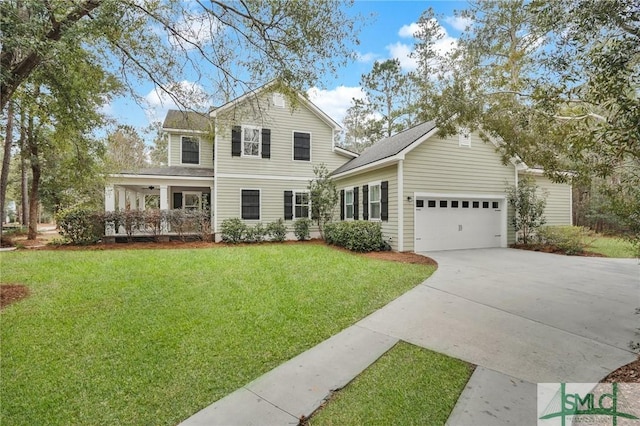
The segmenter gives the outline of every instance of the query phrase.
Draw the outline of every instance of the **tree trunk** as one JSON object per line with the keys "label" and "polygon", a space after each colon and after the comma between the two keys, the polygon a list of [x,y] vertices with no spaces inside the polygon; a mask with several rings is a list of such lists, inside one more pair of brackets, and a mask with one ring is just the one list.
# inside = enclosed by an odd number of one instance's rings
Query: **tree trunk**
{"label": "tree trunk", "polygon": [[0,215],[1,213],[0,222],[0,241],[1,243],[3,224],[6,218],[5,207],[6,196],[11,155],[11,149],[13,142],[13,120],[14,116],[13,107],[13,102],[9,102],[7,110],[6,135],[5,139],[2,165],[2,169],[0,175]]}
{"label": "tree trunk", "polygon": [[27,156],[28,154],[26,144],[26,129],[24,121],[24,113],[21,117],[20,150],[21,154],[21,203],[22,207],[21,216],[21,222],[22,226],[26,226],[29,222],[29,214],[28,183]]}
{"label": "tree trunk", "polygon": [[39,188],[41,169],[38,154],[38,150],[37,137],[34,133],[34,128],[33,117],[30,113],[29,117],[28,132],[28,137],[27,141],[29,150],[32,175],[31,186],[29,194],[29,213],[28,240],[36,240],[37,236],[38,213],[39,193]]}

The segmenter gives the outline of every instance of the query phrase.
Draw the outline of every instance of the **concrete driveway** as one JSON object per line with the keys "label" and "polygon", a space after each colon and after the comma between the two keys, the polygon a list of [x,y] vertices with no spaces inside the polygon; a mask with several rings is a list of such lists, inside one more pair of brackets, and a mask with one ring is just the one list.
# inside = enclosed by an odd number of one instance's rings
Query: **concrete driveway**
{"label": "concrete driveway", "polygon": [[449,420],[449,424],[536,424],[536,383],[553,382],[596,382],[613,370],[636,359],[627,346],[640,324],[640,316],[634,314],[635,307],[640,307],[640,267],[637,260],[572,257],[510,249],[483,249],[424,253],[439,263],[438,271],[422,284],[357,324],[362,327],[471,362],[479,366]]}

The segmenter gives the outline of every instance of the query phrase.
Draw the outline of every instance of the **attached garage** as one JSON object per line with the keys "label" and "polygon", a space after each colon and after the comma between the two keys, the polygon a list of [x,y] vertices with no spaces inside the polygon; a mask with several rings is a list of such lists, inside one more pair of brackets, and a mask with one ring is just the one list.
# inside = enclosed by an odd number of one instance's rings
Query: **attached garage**
{"label": "attached garage", "polygon": [[450,194],[446,195],[438,194],[416,194],[414,204],[415,212],[414,216],[415,243],[414,248],[415,252],[427,251],[497,247],[506,246],[506,213],[504,197],[499,197],[488,195]]}

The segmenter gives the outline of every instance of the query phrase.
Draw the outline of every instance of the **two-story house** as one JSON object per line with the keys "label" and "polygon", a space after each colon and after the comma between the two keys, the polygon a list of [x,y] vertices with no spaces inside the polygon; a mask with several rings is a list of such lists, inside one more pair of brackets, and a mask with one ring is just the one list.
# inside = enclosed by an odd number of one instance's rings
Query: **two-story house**
{"label": "two-story house", "polygon": [[340,190],[340,203],[335,219],[379,221],[385,237],[395,251],[421,251],[493,247],[505,247],[516,240],[511,223],[514,213],[508,206],[506,188],[517,184],[522,176],[530,175],[548,195],[545,213],[549,225],[571,224],[571,185],[552,183],[541,170],[530,168],[518,160],[504,165],[498,150],[498,142],[486,142],[476,133],[461,131],[459,135],[441,138],[434,122],[425,122],[378,142],[359,155],[335,146],[335,135],[341,126],[301,95],[292,106],[290,99],[274,91],[268,85],[204,114],[169,111],[162,127],[168,136],[168,166],[120,173],[110,176],[105,192],[105,210],[144,208],[146,194],[159,195],[161,209],[192,209],[211,208],[213,233],[218,233],[223,219],[240,218],[248,224],[268,223],[281,218],[290,225],[298,218],[310,216],[308,184],[314,177],[313,167],[324,162]]}
{"label": "two-story house", "polygon": [[128,171],[110,176],[105,192],[105,207],[107,211],[130,208],[144,209],[146,195],[160,196],[159,209],[198,209],[207,207],[211,209],[213,232],[217,232],[222,221],[228,218],[240,218],[250,224],[260,222],[265,224],[283,218],[289,225],[298,218],[310,216],[308,184],[315,177],[313,167],[324,163],[329,170],[334,170],[358,155],[335,145],[335,135],[341,128],[336,122],[301,94],[294,102],[280,93],[272,91],[268,85],[210,111],[209,115],[192,112],[169,111],[163,124],[163,130],[168,136],[168,166]]}

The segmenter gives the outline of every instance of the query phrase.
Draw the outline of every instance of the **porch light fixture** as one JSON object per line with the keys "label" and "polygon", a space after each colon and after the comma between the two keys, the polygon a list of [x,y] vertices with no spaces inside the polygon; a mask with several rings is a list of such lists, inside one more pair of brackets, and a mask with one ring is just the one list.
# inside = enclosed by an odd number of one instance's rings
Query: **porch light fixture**
{"label": "porch light fixture", "polygon": [[407,196],[407,200],[408,202],[412,202],[413,198],[411,196]]}

